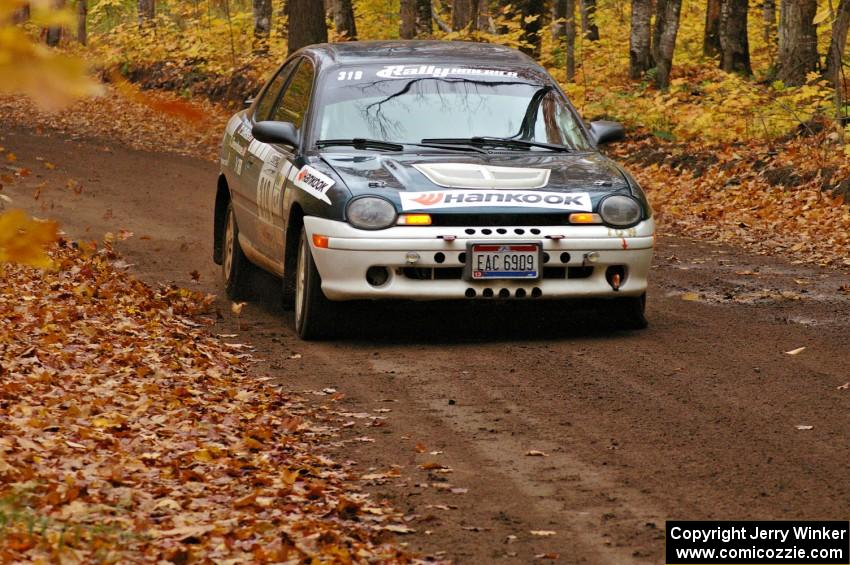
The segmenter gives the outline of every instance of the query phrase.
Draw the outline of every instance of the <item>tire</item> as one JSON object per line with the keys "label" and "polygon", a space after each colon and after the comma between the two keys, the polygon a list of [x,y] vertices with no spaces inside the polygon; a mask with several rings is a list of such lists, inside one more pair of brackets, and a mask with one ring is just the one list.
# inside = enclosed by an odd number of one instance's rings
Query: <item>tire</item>
{"label": "tire", "polygon": [[295,275],[295,305],[294,310],[295,330],[298,336],[305,340],[316,340],[331,337],[334,324],[334,304],[326,298],[321,289],[321,278],[315,264],[311,251],[306,231],[302,228],[299,244]]}
{"label": "tire", "polygon": [[248,296],[250,289],[250,278],[253,267],[244,254],[239,244],[238,237],[239,232],[234,211],[231,203],[229,202],[226,213],[223,238],[222,261],[222,272],[227,296],[232,300],[238,300]]}
{"label": "tire", "polygon": [[614,308],[612,314],[618,329],[633,330],[640,330],[648,327],[648,322],[645,316],[646,298],[645,293],[640,296],[634,297],[627,297],[616,299],[612,305]]}

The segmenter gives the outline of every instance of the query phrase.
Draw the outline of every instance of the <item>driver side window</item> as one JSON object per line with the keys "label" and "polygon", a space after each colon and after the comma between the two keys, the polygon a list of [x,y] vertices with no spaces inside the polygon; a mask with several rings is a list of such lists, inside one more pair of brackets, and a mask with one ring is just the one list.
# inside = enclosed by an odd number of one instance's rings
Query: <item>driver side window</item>
{"label": "driver side window", "polygon": [[296,65],[298,64],[299,60],[294,60],[285,65],[270,82],[256,106],[254,114],[254,121],[258,122],[269,120],[272,109],[277,101],[283,88]]}
{"label": "driver side window", "polygon": [[273,113],[273,121],[292,122],[300,131],[310,103],[313,85],[314,73],[312,65],[309,61],[305,61],[294,73],[284,94]]}

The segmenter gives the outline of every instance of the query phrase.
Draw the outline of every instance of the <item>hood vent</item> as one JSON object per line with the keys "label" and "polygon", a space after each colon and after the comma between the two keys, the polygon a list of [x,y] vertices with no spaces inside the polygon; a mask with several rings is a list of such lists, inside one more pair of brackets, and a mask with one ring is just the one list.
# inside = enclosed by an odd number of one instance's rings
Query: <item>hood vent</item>
{"label": "hood vent", "polygon": [[443,164],[418,164],[412,165],[433,183],[442,187],[451,188],[510,189],[536,189],[545,187],[549,183],[550,169],[543,169],[491,166],[478,164],[456,163],[445,163]]}

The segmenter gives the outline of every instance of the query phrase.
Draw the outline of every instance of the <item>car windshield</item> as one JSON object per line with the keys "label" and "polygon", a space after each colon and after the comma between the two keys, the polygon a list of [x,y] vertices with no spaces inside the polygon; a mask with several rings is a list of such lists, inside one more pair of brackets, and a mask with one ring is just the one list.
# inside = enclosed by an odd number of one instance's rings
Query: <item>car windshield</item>
{"label": "car windshield", "polygon": [[[337,140],[361,138],[399,143],[420,143],[423,139],[434,141],[441,140],[458,143],[471,138],[488,138],[520,140],[564,146],[581,151],[590,149],[589,142],[580,127],[577,118],[559,92],[550,85],[531,83],[518,77],[516,72],[486,69],[396,65],[380,68],[337,71],[326,81],[318,118],[317,140]],[[528,145],[525,150],[546,150]],[[512,149],[521,149],[517,143]]]}

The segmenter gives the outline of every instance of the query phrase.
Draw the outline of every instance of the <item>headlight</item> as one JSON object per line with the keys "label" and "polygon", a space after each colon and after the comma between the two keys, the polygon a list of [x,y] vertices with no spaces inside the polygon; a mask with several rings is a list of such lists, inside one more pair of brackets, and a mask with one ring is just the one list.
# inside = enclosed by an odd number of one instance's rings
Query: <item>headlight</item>
{"label": "headlight", "polygon": [[613,226],[626,227],[636,224],[641,218],[642,212],[640,204],[633,197],[622,195],[615,195],[604,198],[599,206],[599,213],[605,223]]}
{"label": "headlight", "polygon": [[397,214],[394,205],[385,199],[378,197],[362,197],[351,200],[347,207],[347,218],[349,223],[353,226],[360,229],[372,230],[383,229],[389,227],[395,223]]}

